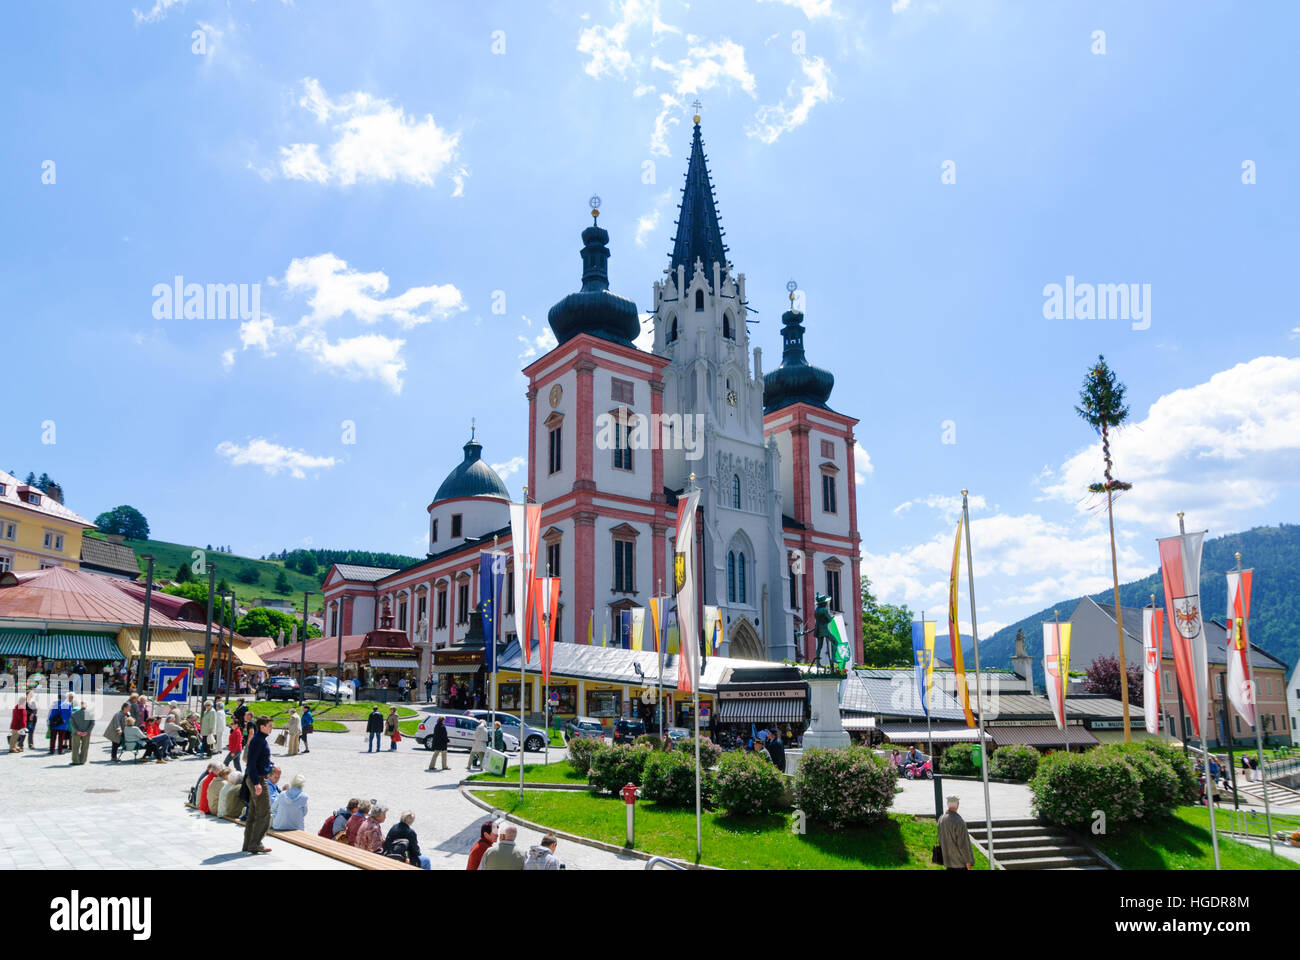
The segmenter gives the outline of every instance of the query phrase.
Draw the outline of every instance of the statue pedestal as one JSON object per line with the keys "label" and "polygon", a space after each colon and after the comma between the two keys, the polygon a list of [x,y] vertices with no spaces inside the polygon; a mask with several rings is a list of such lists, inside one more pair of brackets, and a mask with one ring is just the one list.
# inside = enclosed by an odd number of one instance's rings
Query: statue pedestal
{"label": "statue pedestal", "polygon": [[804,679],[809,683],[811,699],[811,719],[802,739],[802,747],[839,748],[850,746],[851,738],[843,728],[839,706],[839,691],[843,680],[837,677],[806,674]]}

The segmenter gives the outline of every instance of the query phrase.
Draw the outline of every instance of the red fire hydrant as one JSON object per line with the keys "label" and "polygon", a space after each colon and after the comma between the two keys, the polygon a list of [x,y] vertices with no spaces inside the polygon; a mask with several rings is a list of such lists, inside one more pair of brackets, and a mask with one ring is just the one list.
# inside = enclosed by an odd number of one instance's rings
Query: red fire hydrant
{"label": "red fire hydrant", "polygon": [[628,783],[623,787],[621,792],[626,805],[627,827],[627,837],[626,844],[629,848],[634,846],[634,816],[635,804],[639,790],[634,784]]}

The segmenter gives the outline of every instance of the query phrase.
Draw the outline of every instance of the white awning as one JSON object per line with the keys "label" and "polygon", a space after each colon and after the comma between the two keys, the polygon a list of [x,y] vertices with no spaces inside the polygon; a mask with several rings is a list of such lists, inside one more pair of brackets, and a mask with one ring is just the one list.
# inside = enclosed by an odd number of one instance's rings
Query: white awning
{"label": "white awning", "polygon": [[368,666],[372,668],[384,668],[413,669],[418,670],[420,661],[412,659],[394,659],[372,658],[368,660]]}
{"label": "white awning", "polygon": [[434,664],[431,671],[436,674],[472,674],[477,673],[481,665],[466,664],[440,665]]}
{"label": "white awning", "polygon": [[842,727],[845,731],[856,732],[875,729],[876,725],[876,718],[873,716],[865,717],[850,717],[842,718]]}

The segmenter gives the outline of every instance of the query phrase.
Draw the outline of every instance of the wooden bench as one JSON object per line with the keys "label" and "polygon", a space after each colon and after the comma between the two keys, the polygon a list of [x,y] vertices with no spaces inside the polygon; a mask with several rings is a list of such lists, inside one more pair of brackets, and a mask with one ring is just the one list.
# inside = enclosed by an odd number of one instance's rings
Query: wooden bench
{"label": "wooden bench", "polygon": [[[420,870],[406,861],[400,861],[337,841],[303,831],[285,831],[269,830],[267,835],[366,870]],[[185,802],[186,808],[198,811],[197,805]],[[225,817],[228,822],[239,824],[238,818]]]}

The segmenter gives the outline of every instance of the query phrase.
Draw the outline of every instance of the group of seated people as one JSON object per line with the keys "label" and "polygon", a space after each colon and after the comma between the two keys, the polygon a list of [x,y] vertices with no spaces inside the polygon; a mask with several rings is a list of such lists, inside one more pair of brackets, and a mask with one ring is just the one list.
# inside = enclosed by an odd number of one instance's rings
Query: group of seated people
{"label": "group of seated people", "polygon": [[[214,760],[208,766],[196,784],[193,795],[194,803],[202,813],[243,822],[247,819],[250,802],[241,797],[245,773]],[[304,791],[305,777],[302,773],[294,776],[289,788],[280,788],[282,769],[276,765],[266,780],[266,788],[270,796],[271,830],[304,830],[308,799]]]}
{"label": "group of seated people", "polygon": [[429,856],[421,854],[417,835],[412,826],[415,816],[412,811],[404,811],[397,822],[384,835],[383,828],[389,809],[376,801],[351,798],[345,807],[338,809],[324,823],[317,834],[352,846],[395,859],[402,860],[426,870],[431,868]]}
{"label": "group of seated people", "polygon": [[153,759],[160,763],[198,752],[200,743],[198,717],[192,713],[185,717],[176,708],[161,723],[157,718],[147,717],[138,723],[132,716],[125,719],[122,732],[122,745],[129,750],[140,748],[144,751],[141,760]]}

